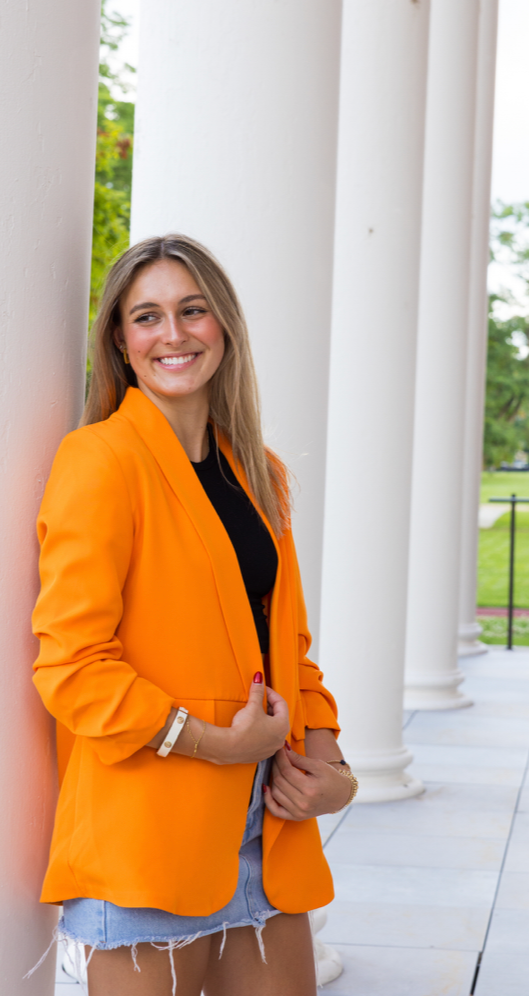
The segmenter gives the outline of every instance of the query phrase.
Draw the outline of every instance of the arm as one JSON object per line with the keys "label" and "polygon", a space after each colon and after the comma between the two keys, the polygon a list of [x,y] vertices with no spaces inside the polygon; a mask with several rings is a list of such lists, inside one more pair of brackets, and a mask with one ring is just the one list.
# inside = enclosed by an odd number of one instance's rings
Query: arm
{"label": "arm", "polygon": [[[95,433],[82,429],[63,440],[55,460],[38,519],[38,533],[41,546],[40,568],[42,587],[33,618],[34,630],[42,645],[35,666],[35,684],[48,710],[72,732],[88,739],[104,764],[112,764],[125,759],[147,744],[158,744],[171,723],[174,698],[140,675],[122,658],[123,648],[116,634],[123,612],[123,590],[131,558],[134,527],[132,502],[119,462],[108,444]],[[288,728],[288,709],[280,696],[270,695],[272,715],[267,715],[262,707],[263,685],[253,691],[248,706],[239,712],[228,730],[210,727],[200,755],[218,763],[248,763],[273,754],[283,742]],[[190,737],[176,741],[180,753],[194,746]]]}
{"label": "arm", "polygon": [[292,536],[288,534],[286,540],[290,548],[288,552],[293,560],[298,612],[298,667],[303,729],[296,737],[304,740],[305,758],[286,747],[278,751],[274,759],[272,784],[265,794],[265,802],[270,811],[280,818],[299,820],[338,811],[346,804],[351,792],[351,782],[339,772],[350,771],[349,766],[338,763],[344,758],[336,740],[340,730],[337,720],[337,708],[333,696],[323,685],[323,673],[307,656],[311,642],[297,558]]}
{"label": "arm", "polygon": [[295,586],[295,596],[297,603],[298,635],[298,670],[303,732],[300,738],[306,737],[306,731],[327,730],[332,732],[335,740],[341,730],[337,720],[337,706],[334,698],[323,684],[323,673],[319,668],[308,656],[311,644],[311,637],[308,626],[307,615],[299,568],[293,537],[290,532],[284,537],[287,548],[287,555],[293,564],[293,582]]}
{"label": "arm", "polygon": [[[170,752],[190,757],[194,756],[218,764],[254,763],[273,755],[283,743],[288,732],[289,722],[288,707],[283,698],[271,688],[267,688],[267,712],[263,709],[264,685],[261,672],[257,672],[250,687],[248,702],[235,716],[229,728],[218,727],[189,715],[185,725]],[[148,746],[158,750],[170,729],[178,711],[173,708],[163,728],[149,741]],[[196,741],[199,745],[195,754]]]}
{"label": "arm", "polygon": [[119,463],[109,446],[93,432],[83,429],[66,436],[58,450],[36,524],[41,548],[40,564],[41,590],[33,616],[34,633],[40,639],[40,653],[35,665],[34,682],[48,710],[74,734],[88,737],[103,763],[111,764],[127,758],[147,743],[165,722],[174,698],[141,676],[122,658],[122,646],[116,634],[123,610],[122,591],[129,567],[133,538],[133,514],[131,501]]}

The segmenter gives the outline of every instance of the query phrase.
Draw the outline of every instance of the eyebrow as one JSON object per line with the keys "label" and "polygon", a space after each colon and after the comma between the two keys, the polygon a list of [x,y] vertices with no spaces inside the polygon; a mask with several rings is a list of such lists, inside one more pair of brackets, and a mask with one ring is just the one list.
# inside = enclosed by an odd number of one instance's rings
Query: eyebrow
{"label": "eyebrow", "polygon": [[[129,313],[130,316],[135,312],[139,310],[152,307],[159,307],[155,302],[143,302],[132,307]],[[192,300],[201,299],[205,300],[205,296],[201,294],[192,294],[194,295],[189,295],[181,299],[178,303],[181,304],[187,303]]]}

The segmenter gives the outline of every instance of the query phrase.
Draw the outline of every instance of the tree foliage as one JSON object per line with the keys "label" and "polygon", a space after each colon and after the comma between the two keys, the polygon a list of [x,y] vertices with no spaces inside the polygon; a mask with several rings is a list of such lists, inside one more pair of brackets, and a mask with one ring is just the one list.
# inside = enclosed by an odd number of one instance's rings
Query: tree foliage
{"label": "tree foliage", "polygon": [[126,63],[117,70],[112,68],[109,60],[112,52],[116,52],[128,28],[128,21],[115,13],[108,13],[107,0],[103,0],[101,15],[101,53],[100,57],[96,155],[90,301],[90,325],[95,317],[106,272],[118,254],[128,247],[129,241],[133,135],[134,127],[134,104],[126,100],[117,100],[114,95],[117,88],[126,96],[128,86],[123,80],[123,70],[134,71]]}
{"label": "tree foliage", "polygon": [[513,205],[499,205],[493,213],[491,249],[493,260],[500,260],[509,267],[516,279],[521,293],[515,294],[507,289],[490,297],[484,444],[484,466],[497,467],[502,461],[511,462],[518,450],[529,452],[529,315],[529,302],[525,301],[529,276],[529,203]]}

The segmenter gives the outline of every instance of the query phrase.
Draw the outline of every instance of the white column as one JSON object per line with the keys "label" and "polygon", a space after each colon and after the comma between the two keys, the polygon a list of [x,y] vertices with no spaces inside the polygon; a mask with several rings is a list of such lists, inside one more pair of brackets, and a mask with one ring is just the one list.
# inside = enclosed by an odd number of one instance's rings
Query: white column
{"label": "white column", "polygon": [[345,0],[343,11],[343,30],[333,325],[332,337],[322,612],[322,663],[330,687],[336,689],[341,711],[342,747],[360,781],[359,801],[367,802],[406,798],[422,791],[423,786],[405,771],[413,756],[402,744],[402,705],[411,478],[420,231],[429,4],[402,3],[391,0]]}
{"label": "white column", "polygon": [[421,276],[409,578],[405,702],[406,708],[443,709],[469,705],[471,701],[457,689],[463,677],[457,666],[457,644],[463,455],[470,264],[470,252],[479,0],[432,0],[430,31],[421,264]]}
{"label": "white column", "polygon": [[481,0],[479,22],[476,109],[469,299],[465,426],[463,476],[459,614],[459,654],[465,656],[487,652],[487,646],[479,641],[481,628],[476,619],[477,562],[478,558],[478,515],[482,461],[484,402],[486,371],[488,300],[487,289],[487,271],[489,251],[489,223],[496,55],[497,41],[498,0]]}
{"label": "white column", "polygon": [[246,0],[195,0],[191,3],[176,3],[172,0],[146,0],[140,20],[140,45],[132,210],[132,241],[173,230],[199,239],[216,254],[233,278],[248,319],[263,401],[264,420],[270,444],[287,460],[299,483],[294,523],[311,629],[316,637],[319,617],[333,232],[341,3],[336,0],[284,0],[280,3],[250,3]]}
{"label": "white column", "polygon": [[48,853],[56,795],[54,726],[33,687],[31,666],[39,649],[31,634],[30,617],[38,589],[35,520],[51,462],[61,437],[75,426],[82,409],[88,304],[95,142],[99,24],[99,0],[34,0],[30,3],[2,2],[0,44],[0,127],[2,154],[0,161],[0,309],[2,328],[0,378],[0,449],[2,480],[0,491],[0,629],[2,637],[0,668],[0,939],[0,973],[2,993],[11,996],[53,996],[55,952],[28,982],[22,976],[36,963],[51,941],[58,910],[38,903]]}

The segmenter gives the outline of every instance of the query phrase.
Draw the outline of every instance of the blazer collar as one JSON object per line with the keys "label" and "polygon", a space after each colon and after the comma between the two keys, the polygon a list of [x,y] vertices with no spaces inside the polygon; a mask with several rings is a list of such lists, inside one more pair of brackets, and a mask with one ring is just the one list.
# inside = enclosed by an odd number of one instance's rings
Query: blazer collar
{"label": "blazer collar", "polygon": [[[152,453],[168,483],[182,504],[194,525],[210,558],[221,606],[245,693],[247,693],[255,671],[262,668],[262,660],[255,625],[234,548],[220,519],[213,508],[185,451],[165,416],[138,388],[129,387],[118,413],[129,421]],[[229,442],[221,435],[218,441],[239,481],[253,501],[245,476],[235,463]],[[277,543],[268,523],[276,547]]]}

